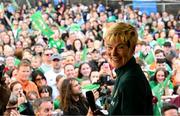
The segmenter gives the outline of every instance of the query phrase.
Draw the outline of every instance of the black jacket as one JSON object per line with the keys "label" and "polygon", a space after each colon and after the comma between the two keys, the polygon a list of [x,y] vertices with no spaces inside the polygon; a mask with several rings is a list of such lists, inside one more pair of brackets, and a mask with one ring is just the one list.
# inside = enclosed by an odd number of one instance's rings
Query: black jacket
{"label": "black jacket", "polygon": [[153,113],[152,94],[151,89],[147,80],[143,72],[140,67],[136,62],[134,57],[132,57],[128,62],[127,64],[122,67],[115,70],[115,71],[117,75],[116,83],[115,84],[112,95],[112,99],[109,110],[109,115],[152,115]]}

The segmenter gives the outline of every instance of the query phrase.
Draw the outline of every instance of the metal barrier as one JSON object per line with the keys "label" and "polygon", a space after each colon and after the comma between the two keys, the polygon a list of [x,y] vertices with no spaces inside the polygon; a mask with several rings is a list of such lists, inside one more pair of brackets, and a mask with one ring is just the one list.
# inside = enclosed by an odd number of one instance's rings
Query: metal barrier
{"label": "metal barrier", "polygon": [[[176,3],[172,2],[174,3],[156,3],[157,5],[158,12],[162,12],[165,11],[172,14],[176,15],[178,12],[179,10],[180,12],[180,2],[174,2]],[[148,3],[150,2],[145,3],[147,2],[143,3],[144,7],[151,5]],[[124,6],[127,7],[129,6],[132,7],[133,4],[131,3]]]}

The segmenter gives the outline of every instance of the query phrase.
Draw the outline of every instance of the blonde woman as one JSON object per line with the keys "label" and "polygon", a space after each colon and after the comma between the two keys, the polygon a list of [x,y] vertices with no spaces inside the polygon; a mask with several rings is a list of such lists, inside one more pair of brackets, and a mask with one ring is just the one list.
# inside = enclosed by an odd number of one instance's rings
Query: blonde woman
{"label": "blonde woman", "polygon": [[152,94],[151,89],[147,80],[142,70],[138,64],[137,64],[135,59],[133,55],[134,53],[138,37],[136,29],[132,26],[128,24],[124,23],[117,23],[110,26],[110,27],[105,35],[105,45],[108,58],[108,60],[110,63],[115,69],[117,76],[114,88],[112,94],[112,98],[109,110],[109,115],[152,115],[153,113],[152,98]]}

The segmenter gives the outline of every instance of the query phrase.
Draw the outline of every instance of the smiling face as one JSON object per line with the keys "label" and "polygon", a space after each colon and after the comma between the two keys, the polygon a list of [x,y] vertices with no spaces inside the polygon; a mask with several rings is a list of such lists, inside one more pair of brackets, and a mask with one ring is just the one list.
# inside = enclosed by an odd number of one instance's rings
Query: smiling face
{"label": "smiling face", "polygon": [[53,106],[52,102],[50,101],[46,101],[40,104],[39,109],[37,113],[38,116],[42,116],[40,115],[47,116],[52,116]]}
{"label": "smiling face", "polygon": [[134,27],[128,24],[124,23],[116,23],[111,26],[110,27],[107,31],[105,35],[105,42],[106,52],[109,59],[110,63],[114,68],[118,68],[124,66],[130,59],[133,55],[137,41],[138,37],[136,30]]}
{"label": "smiling face", "polygon": [[75,78],[75,70],[73,65],[71,64],[69,64],[64,67],[64,72],[68,79],[69,78]]}
{"label": "smiling face", "polygon": [[84,77],[88,77],[91,71],[91,66],[90,68],[89,64],[86,63],[82,65],[80,70],[82,74]]}
{"label": "smiling face", "polygon": [[118,68],[123,66],[124,65],[125,65],[132,55],[132,53],[130,53],[130,50],[126,44],[121,41],[112,41],[107,44],[106,45],[106,49],[107,55],[109,59],[110,63],[114,68]]}
{"label": "smiling face", "polygon": [[164,81],[165,79],[165,75],[163,71],[161,70],[157,72],[156,77],[158,83],[160,83]]}
{"label": "smiling face", "polygon": [[18,72],[18,76],[21,81],[27,81],[28,80],[31,73],[31,69],[30,66],[20,66]]}

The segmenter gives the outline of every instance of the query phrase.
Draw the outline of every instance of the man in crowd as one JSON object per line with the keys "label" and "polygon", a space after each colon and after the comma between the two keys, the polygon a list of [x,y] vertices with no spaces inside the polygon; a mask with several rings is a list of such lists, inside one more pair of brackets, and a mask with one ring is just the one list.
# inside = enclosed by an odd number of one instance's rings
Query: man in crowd
{"label": "man in crowd", "polygon": [[46,49],[45,49],[42,55],[42,63],[40,67],[40,70],[41,68],[42,72],[44,72],[44,73],[48,71],[52,68],[51,65],[51,59],[50,59],[53,54],[53,53],[52,49],[48,48]]}
{"label": "man in crowd", "polygon": [[57,93],[59,93],[57,89],[56,82],[56,77],[59,75],[64,75],[64,74],[61,70],[61,66],[60,62],[61,58],[60,54],[56,53],[55,53],[51,56],[50,60],[51,58],[52,68],[52,69],[46,72],[45,71],[45,75],[47,82],[47,83],[51,88],[52,86],[53,91],[52,96],[54,100],[59,94]]}
{"label": "man in crowd", "polygon": [[23,59],[19,65],[18,70],[18,72],[16,77],[17,81],[18,81],[20,82],[22,86],[24,91],[27,93],[31,91],[33,91],[37,92],[38,95],[38,90],[36,84],[35,86],[35,82],[34,84],[33,82],[29,80],[31,73],[31,64],[29,60],[27,59]]}
{"label": "man in crowd", "polygon": [[164,104],[161,111],[163,116],[178,116],[178,107],[174,105],[167,103],[165,104]]}
{"label": "man in crowd", "polygon": [[53,112],[53,101],[52,103],[51,98],[40,98],[42,99],[37,99],[34,103],[34,109],[36,116],[52,116]]}
{"label": "man in crowd", "polygon": [[75,74],[75,69],[73,64],[66,64],[64,67],[64,72],[66,76],[66,78],[77,78]]}

